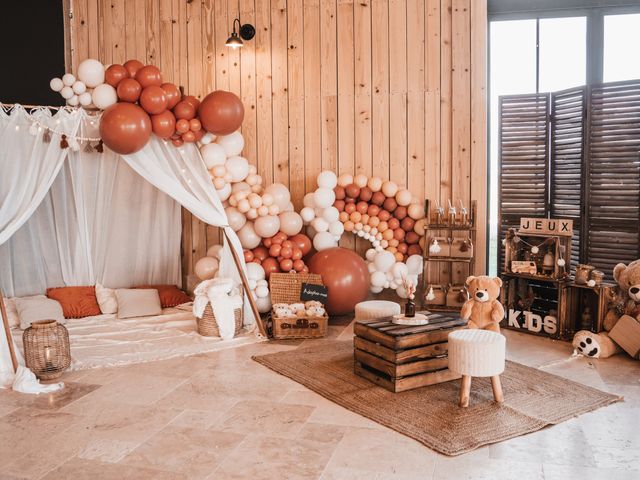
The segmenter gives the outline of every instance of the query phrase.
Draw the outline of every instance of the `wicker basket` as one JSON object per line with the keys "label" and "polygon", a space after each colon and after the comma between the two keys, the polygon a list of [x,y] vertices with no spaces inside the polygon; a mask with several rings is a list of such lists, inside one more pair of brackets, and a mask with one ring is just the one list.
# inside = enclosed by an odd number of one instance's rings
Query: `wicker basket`
{"label": "wicker basket", "polygon": [[32,370],[36,377],[42,380],[51,380],[59,378],[71,363],[71,358],[68,332],[65,327],[54,320],[45,320],[32,323],[23,333],[23,341],[26,366]]}
{"label": "wicker basket", "polygon": [[[311,317],[307,316],[284,318],[276,318],[272,311],[272,334],[274,339],[318,338],[326,335],[328,327],[328,317],[327,313],[322,317]],[[272,273],[269,280],[272,304],[285,303],[290,304],[300,302],[301,287],[303,283],[322,285],[321,276],[317,274],[299,273]]]}
{"label": "wicker basket", "polygon": [[[197,330],[200,335],[210,337],[220,337],[218,325],[211,305],[209,302],[205,308],[202,317],[196,317],[197,325]],[[238,335],[242,329],[244,316],[243,311],[243,305],[234,309],[235,328],[234,337]],[[239,295],[243,296],[243,290],[240,288]]]}

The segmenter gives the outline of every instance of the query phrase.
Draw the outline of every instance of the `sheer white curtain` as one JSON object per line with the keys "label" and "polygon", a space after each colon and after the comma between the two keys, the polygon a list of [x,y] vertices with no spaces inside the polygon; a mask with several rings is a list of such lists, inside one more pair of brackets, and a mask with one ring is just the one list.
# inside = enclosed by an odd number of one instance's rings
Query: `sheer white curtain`
{"label": "sheer white curtain", "polygon": [[[179,204],[145,180],[129,167],[120,156],[105,148],[104,153],[66,150],[68,157],[44,199],[28,221],[6,242],[0,246],[0,286],[7,296],[20,296],[42,293],[49,287],[68,285],[92,285],[98,282],[110,287],[125,287],[147,283],[164,283],[181,284],[180,242],[181,238],[181,214]],[[96,138],[98,121],[81,112],[83,119],[80,127],[81,135]]]}
{"label": "sheer white curtain", "polygon": [[[159,189],[169,195],[198,218],[207,224],[223,228],[232,244],[228,246],[225,241],[220,268],[220,276],[235,278],[239,283],[239,277],[229,248],[234,248],[238,255],[242,268],[246,271],[242,247],[236,233],[229,227],[226,213],[211,181],[199,151],[193,143],[177,148],[168,142],[154,136],[141,151],[121,157],[140,175]],[[245,301],[245,324],[251,325],[255,323],[255,319],[247,301]]]}

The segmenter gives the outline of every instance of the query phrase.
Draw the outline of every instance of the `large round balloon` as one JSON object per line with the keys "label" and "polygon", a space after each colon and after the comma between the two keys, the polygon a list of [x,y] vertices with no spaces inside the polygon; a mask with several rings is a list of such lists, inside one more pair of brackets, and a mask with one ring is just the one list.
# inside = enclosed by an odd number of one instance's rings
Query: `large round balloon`
{"label": "large round balloon", "polygon": [[138,60],[132,59],[124,63],[123,65],[127,71],[129,75],[129,77],[134,78],[139,70],[144,67],[144,64]]}
{"label": "large round balloon", "polygon": [[99,131],[104,144],[113,151],[122,155],[133,153],[141,149],[149,140],[152,130],[152,124],[148,114],[140,107],[131,103],[121,102],[113,105],[104,111],[101,119]]}
{"label": "large round balloon", "polygon": [[211,93],[204,98],[199,107],[199,116],[204,129],[216,135],[228,135],[235,131],[241,126],[244,115],[244,108],[242,102],[236,95],[231,92],[219,90]]}
{"label": "large round balloon", "polygon": [[139,82],[143,89],[153,85],[156,86],[160,86],[162,83],[162,78],[160,70],[156,67],[152,65],[147,65],[137,70],[135,75],[135,79]]}
{"label": "large round balloon", "polygon": [[170,137],[174,133],[176,120],[172,112],[167,110],[159,114],[151,116],[152,126],[153,133],[159,137],[166,139]]}
{"label": "large round balloon", "polygon": [[312,256],[308,263],[310,272],[321,275],[323,284],[328,287],[328,302],[326,306],[328,312],[333,315],[343,315],[353,311],[356,304],[366,299],[368,295],[370,284],[370,275],[365,260],[352,250],[336,247],[319,252]]}
{"label": "large round balloon", "polygon": [[140,100],[140,106],[148,113],[152,115],[160,114],[166,110],[168,103],[164,90],[160,86],[152,85],[143,89],[140,95],[139,102]]}
{"label": "large round balloon", "polygon": [[119,82],[130,76],[127,70],[123,65],[119,64],[113,64],[107,68],[105,72],[105,82],[115,88],[118,86]]}
{"label": "large round balloon", "polygon": [[113,105],[118,101],[118,98],[115,87],[105,83],[99,85],[93,90],[92,97],[93,104],[99,109],[104,110]]}
{"label": "large round balloon", "polygon": [[133,78],[125,78],[120,81],[117,88],[117,93],[118,97],[121,101],[130,102],[136,102],[140,96],[142,89],[141,85]]}
{"label": "large round balloon", "polygon": [[78,66],[77,73],[79,81],[80,80],[88,87],[93,88],[103,83],[105,79],[105,70],[103,65],[100,61],[93,59],[84,59]]}
{"label": "large round balloon", "polygon": [[181,95],[180,91],[176,85],[172,83],[162,83],[161,87],[165,92],[167,99],[168,103],[167,108],[172,109],[181,99]]}

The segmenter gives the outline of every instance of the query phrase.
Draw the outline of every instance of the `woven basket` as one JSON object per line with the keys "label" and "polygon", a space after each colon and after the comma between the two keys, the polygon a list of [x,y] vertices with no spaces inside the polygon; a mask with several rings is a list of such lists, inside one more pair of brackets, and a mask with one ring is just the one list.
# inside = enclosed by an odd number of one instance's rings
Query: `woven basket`
{"label": "woven basket", "polygon": [[[197,323],[197,330],[200,335],[210,337],[220,337],[219,329],[217,321],[211,305],[209,302],[205,308],[202,317],[196,317]],[[242,329],[244,316],[243,313],[243,304],[239,308],[234,309],[235,328],[234,337],[238,335]],[[239,294],[241,295],[244,302],[243,291],[241,288]]]}
{"label": "woven basket", "polygon": [[71,361],[69,338],[67,329],[55,320],[45,320],[32,323],[23,333],[23,341],[26,366],[41,380],[51,380],[59,378],[69,366]]}
{"label": "woven basket", "polygon": [[[310,317],[306,316],[286,318],[276,318],[272,311],[272,333],[274,339],[317,338],[326,336],[328,326],[328,315],[321,317]],[[272,304],[285,303],[289,304],[299,302],[302,283],[322,285],[321,276],[317,274],[303,273],[272,273],[269,279],[271,300]]]}

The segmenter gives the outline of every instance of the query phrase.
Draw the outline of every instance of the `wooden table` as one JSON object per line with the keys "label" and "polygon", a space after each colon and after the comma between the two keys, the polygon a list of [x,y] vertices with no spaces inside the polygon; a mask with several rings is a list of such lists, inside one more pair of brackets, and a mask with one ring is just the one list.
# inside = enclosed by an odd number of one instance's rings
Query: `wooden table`
{"label": "wooden table", "polygon": [[391,322],[391,317],[379,319],[357,321],[354,327],[354,368],[356,374],[393,392],[399,392],[452,380],[459,379],[460,375],[448,371],[448,360],[447,356],[448,346],[447,338],[450,332],[466,327],[466,322],[454,313],[435,313],[421,312],[429,316],[429,324],[421,326],[412,326],[398,325]]}

